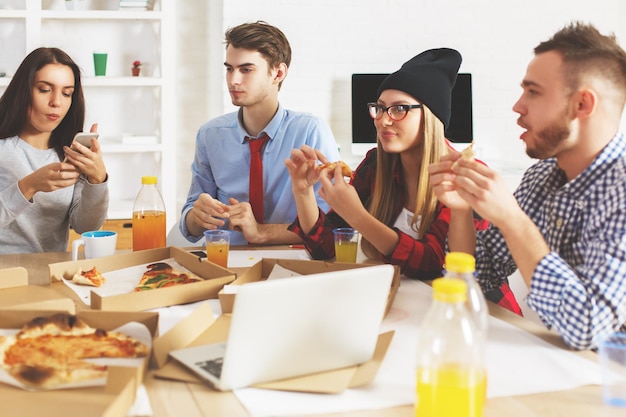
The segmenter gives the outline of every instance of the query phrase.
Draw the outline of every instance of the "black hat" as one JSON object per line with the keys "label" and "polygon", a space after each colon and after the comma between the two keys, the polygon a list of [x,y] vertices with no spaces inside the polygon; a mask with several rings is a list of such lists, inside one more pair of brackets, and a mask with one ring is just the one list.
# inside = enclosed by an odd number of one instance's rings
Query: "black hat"
{"label": "black hat", "polygon": [[404,91],[429,107],[436,117],[442,121],[446,129],[449,124],[451,109],[451,94],[462,59],[460,53],[454,49],[444,48],[426,50],[402,65],[401,69],[391,74],[385,78],[378,89],[378,96],[383,90],[394,89]]}

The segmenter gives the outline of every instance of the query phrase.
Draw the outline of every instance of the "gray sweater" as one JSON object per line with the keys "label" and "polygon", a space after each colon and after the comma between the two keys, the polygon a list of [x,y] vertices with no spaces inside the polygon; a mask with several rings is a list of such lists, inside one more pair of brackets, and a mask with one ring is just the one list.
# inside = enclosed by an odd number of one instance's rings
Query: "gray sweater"
{"label": "gray sweater", "polygon": [[42,150],[36,149],[17,137],[0,140],[0,254],[40,252],[63,252],[67,250],[70,223],[77,234],[100,228],[106,217],[109,199],[108,182],[97,184],[91,184],[82,176],[74,186],[50,192],[37,192],[31,201],[27,200],[18,188],[17,181],[43,166],[60,161],[54,149]]}

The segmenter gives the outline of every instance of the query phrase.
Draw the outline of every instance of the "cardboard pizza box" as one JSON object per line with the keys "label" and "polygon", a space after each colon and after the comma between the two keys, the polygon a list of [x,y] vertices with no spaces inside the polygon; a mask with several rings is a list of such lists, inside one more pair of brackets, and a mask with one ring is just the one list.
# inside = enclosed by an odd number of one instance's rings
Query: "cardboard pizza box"
{"label": "cardboard pizza box", "polygon": [[[310,261],[304,260],[282,259],[264,258],[238,276],[229,286],[243,285],[249,283],[267,279],[275,265],[279,265],[284,268],[302,275],[306,275],[373,266],[373,264],[359,263],[339,263],[323,261]],[[394,300],[400,284],[401,278],[399,267],[394,266],[394,274],[387,301],[387,306],[385,312],[385,316],[389,312]],[[218,294],[222,313],[232,313],[232,309],[234,304],[235,294],[229,293],[224,287]]]}
{"label": "cardboard pizza box", "polygon": [[[29,391],[0,383],[0,398],[2,398],[2,415],[30,417],[45,416],[49,417],[90,416],[125,417],[135,400],[137,389],[142,382],[148,363],[148,357],[141,368],[111,366],[108,373],[106,385],[93,387],[43,391]],[[82,311],[75,314],[91,326],[111,330],[133,321],[144,324],[154,338],[158,333],[158,312],[120,312]],[[0,329],[21,328],[24,324],[37,317],[51,315],[61,311],[55,310],[46,311],[36,310],[3,310],[0,314]]]}
{"label": "cardboard pizza box", "polygon": [[[170,351],[187,347],[226,341],[230,324],[231,314],[222,314],[216,320],[208,303],[203,304],[169,331],[153,341],[153,356],[158,369],[152,373],[154,377],[182,382],[203,384],[203,382],[190,371],[168,357]],[[371,360],[360,365],[272,382],[254,385],[253,387],[268,389],[301,392],[330,394],[343,392],[347,389],[366,385],[373,381],[384,358],[393,336],[393,331],[380,334],[374,354]]]}
{"label": "cardboard pizza box", "polygon": [[49,287],[28,285],[28,273],[26,269],[22,267],[15,267],[11,268],[0,269],[0,309],[42,310],[52,310],[65,311],[72,314],[75,312],[75,304],[70,298],[66,297]]}
{"label": "cardboard pizza box", "polygon": [[[219,290],[226,284],[233,281],[236,277],[233,271],[202,259],[186,251],[176,247],[165,248],[123,253],[107,257],[74,261],[62,262],[49,265],[51,282],[61,282],[63,278],[70,279],[79,269],[88,270],[94,267],[106,276],[106,272],[118,270],[129,267],[174,258],[178,264],[205,280],[201,282],[193,283],[170,287],[103,297],[92,291],[89,305],[91,309],[113,311],[139,311],[168,306],[189,303],[217,297]],[[67,287],[63,293],[70,294],[75,298],[80,298]],[[141,274],[136,277],[139,283]]]}

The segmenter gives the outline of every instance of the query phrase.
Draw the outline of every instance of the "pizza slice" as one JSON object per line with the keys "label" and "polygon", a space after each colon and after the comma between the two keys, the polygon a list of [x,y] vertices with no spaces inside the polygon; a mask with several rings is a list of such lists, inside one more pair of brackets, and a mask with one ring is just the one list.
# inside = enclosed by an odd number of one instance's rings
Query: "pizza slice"
{"label": "pizza slice", "polygon": [[164,262],[158,262],[147,266],[147,271],[144,272],[137,286],[135,287],[134,291],[142,291],[179,285],[202,281],[201,278],[187,272],[176,271],[172,266]]}
{"label": "pizza slice", "polygon": [[79,268],[70,281],[79,285],[87,285],[91,286],[100,287],[105,282],[105,278],[94,266],[91,270],[85,271]]}
{"label": "pizza slice", "polygon": [[473,148],[474,142],[471,142],[470,145],[465,148],[461,153],[461,158],[459,159],[454,162],[451,168],[453,168],[457,165],[459,160],[461,159],[468,160],[474,160],[475,152],[474,154]]}
{"label": "pizza slice", "polygon": [[149,355],[149,347],[140,341],[122,333],[93,328],[74,316],[65,313],[61,313],[48,317],[39,317],[28,323],[15,335],[0,337],[0,366],[16,379],[29,388],[41,389],[54,388],[65,384],[97,379],[106,377],[107,366],[88,362],[82,359],[95,358],[130,358],[145,357]]}
{"label": "pizza slice", "polygon": [[348,177],[352,177],[353,173],[351,169],[345,162],[341,161],[336,161],[338,162],[331,162],[319,165],[318,167],[319,171],[326,169],[329,169],[334,171],[338,164],[339,165],[340,165],[342,173],[343,176]]}

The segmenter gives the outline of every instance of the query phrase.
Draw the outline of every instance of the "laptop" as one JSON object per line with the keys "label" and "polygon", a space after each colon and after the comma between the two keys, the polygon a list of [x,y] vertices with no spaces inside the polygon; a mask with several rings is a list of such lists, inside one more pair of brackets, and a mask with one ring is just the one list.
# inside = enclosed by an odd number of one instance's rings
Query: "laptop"
{"label": "laptop", "polygon": [[273,381],[356,365],[371,360],[376,345],[395,268],[390,265],[378,265],[345,270],[244,284],[238,289],[234,304],[227,342],[193,347],[173,351],[168,354],[217,390],[223,391],[241,388],[259,383]]}

